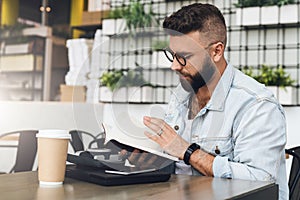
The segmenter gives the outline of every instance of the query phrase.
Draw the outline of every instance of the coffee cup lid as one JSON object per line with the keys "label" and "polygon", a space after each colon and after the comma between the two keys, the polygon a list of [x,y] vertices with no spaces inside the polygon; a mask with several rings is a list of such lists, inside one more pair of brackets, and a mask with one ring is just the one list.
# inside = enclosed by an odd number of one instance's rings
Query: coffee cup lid
{"label": "coffee cup lid", "polygon": [[37,137],[48,138],[65,139],[71,139],[71,135],[70,135],[68,130],[51,129],[46,129],[48,130],[39,130],[39,131],[36,136]]}

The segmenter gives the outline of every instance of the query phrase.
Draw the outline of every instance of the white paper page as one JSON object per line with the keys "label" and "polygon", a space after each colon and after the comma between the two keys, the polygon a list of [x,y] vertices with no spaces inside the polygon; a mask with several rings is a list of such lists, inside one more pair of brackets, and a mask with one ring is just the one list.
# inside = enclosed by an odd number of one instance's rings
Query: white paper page
{"label": "white paper page", "polygon": [[118,123],[110,124],[103,124],[103,127],[105,131],[106,135],[106,139],[105,143],[113,139],[123,144],[125,144],[133,147],[139,149],[155,154],[162,157],[170,159],[176,161],[179,159],[175,157],[165,153],[164,152],[158,144],[151,140],[146,136],[145,137],[144,132],[147,128],[143,128],[140,126],[136,126],[130,119],[126,119],[126,116],[121,114],[117,119]]}

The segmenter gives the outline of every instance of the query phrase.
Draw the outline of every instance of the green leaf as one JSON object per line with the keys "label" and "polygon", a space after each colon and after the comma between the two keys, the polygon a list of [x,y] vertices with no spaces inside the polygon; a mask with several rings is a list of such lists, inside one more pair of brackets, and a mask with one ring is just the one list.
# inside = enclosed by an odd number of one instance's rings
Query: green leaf
{"label": "green leaf", "polygon": [[242,71],[247,75],[252,77],[259,82],[264,84],[267,86],[276,86],[281,87],[292,86],[295,82],[296,81],[292,79],[290,74],[287,73],[282,66],[274,67],[269,66],[265,65],[262,65],[257,71],[257,72],[256,76],[253,72],[253,68],[252,67],[248,67],[246,66],[242,68]]}
{"label": "green leaf", "polygon": [[148,83],[144,80],[143,73],[143,69],[140,67],[138,67],[133,70],[126,71],[120,70],[113,70],[105,72],[104,72],[100,78],[100,86],[104,86],[108,87],[112,92],[116,89],[123,87],[141,86],[148,85],[152,85]]}
{"label": "green leaf", "polygon": [[238,3],[233,4],[234,6],[239,7],[254,7],[265,6],[269,6],[276,5],[281,6],[289,4],[293,4],[296,2],[293,0],[238,0]]}
{"label": "green leaf", "polygon": [[125,12],[122,13],[122,19],[123,17],[126,21],[126,26],[130,32],[131,33],[133,33],[135,29],[140,28],[149,27],[153,26],[158,25],[157,20],[155,19],[153,11],[151,5],[148,12],[145,12],[145,9],[143,4],[142,4],[137,0],[131,0],[129,5]]}

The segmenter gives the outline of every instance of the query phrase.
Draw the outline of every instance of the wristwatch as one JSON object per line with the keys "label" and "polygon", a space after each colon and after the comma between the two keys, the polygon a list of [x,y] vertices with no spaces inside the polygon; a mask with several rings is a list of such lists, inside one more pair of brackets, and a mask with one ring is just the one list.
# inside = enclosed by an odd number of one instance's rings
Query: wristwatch
{"label": "wristwatch", "polygon": [[189,161],[192,154],[192,153],[198,149],[200,149],[200,146],[198,144],[194,143],[192,143],[188,148],[184,154],[184,156],[183,160],[186,165],[190,165]]}

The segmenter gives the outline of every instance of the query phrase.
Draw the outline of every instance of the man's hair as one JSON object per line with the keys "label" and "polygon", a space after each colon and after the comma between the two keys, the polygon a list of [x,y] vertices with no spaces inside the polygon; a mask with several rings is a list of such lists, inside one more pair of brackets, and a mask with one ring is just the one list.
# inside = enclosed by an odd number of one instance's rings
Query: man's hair
{"label": "man's hair", "polygon": [[204,35],[210,43],[219,41],[226,45],[226,25],[224,17],[218,8],[210,4],[195,3],[190,5],[182,7],[182,8],[168,17],[166,17],[163,23],[163,28],[171,35],[175,35],[186,34],[194,31],[198,31]]}

